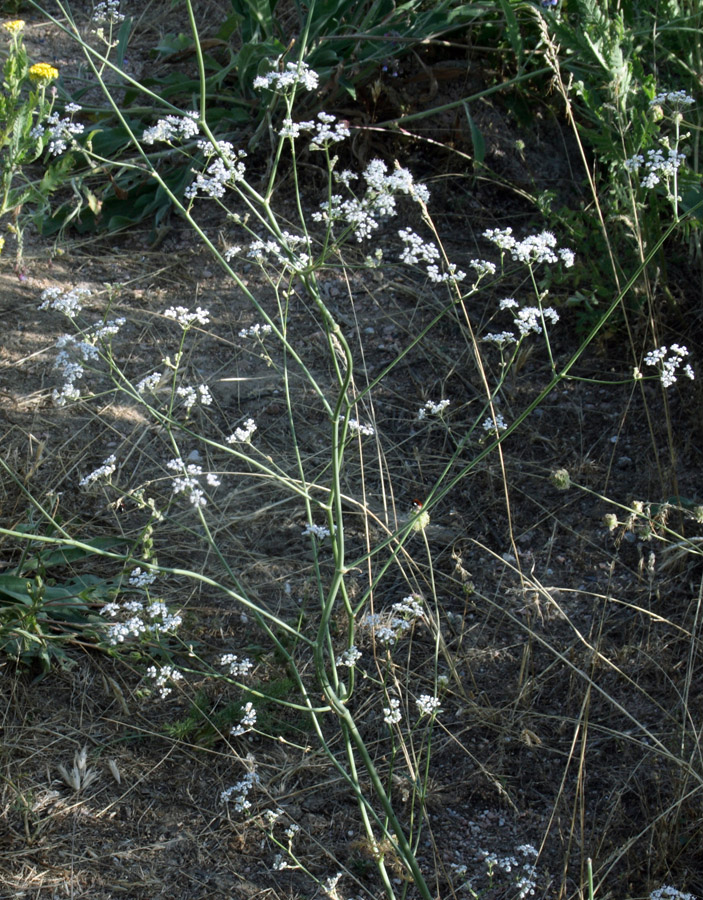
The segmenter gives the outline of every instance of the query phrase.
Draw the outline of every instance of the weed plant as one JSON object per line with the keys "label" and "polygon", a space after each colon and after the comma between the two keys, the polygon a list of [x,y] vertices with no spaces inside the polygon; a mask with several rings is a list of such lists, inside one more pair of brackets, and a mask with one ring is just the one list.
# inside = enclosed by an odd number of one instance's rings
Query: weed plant
{"label": "weed plant", "polygon": [[[525,563],[513,535],[505,446],[534,429],[529,417],[576,380],[577,364],[660,247],[650,244],[585,337],[565,355],[555,347],[565,304],[550,296],[542,279],[566,284],[579,254],[547,230],[518,235],[508,226],[484,231],[485,254],[462,264],[449,257],[432,217],[430,190],[405,168],[376,158],[357,170],[343,165],[349,123],[326,111],[302,119],[298,99],[315,93],[321,80],[305,56],[314,20],[309,16],[294,57],[259,58],[252,84],[270,118],[275,144],[261,176],[250,172],[247,152],[214,134],[209,114],[210,85],[193,8],[187,1],[200,77],[193,108],[169,112],[137,133],[107,84],[92,49],[86,57],[135,153],[122,169],[151,179],[247,302],[250,314],[232,351],[260,363],[284,412],[285,440],[271,441],[259,413],[234,415],[220,404],[200,346],[218,337],[219,321],[196,301],[164,307],[158,318],[159,352],[148,366],[127,351],[121,338],[131,325],[116,284],[100,295],[59,283],[37,297],[40,310],[66,318],[70,330],[58,340],[53,365],[56,406],[122,404],[141,417],[153,438],[143,455],[135,445],[80,461],[79,489],[131,510],[137,522],[128,551],[78,540],[41,498],[28,498],[45,529],[2,528],[6,538],[93,553],[114,570],[115,596],[88,598],[99,609],[98,642],[139,669],[145,694],[167,706],[177,696],[195,696],[184,716],[167,727],[179,739],[227,742],[238,773],[218,796],[220,816],[258,828],[272,853],[272,870],[297,872],[332,898],[373,891],[362,878],[364,862],[373,867],[387,898],[480,895],[499,886],[521,900],[549,887],[538,839],[505,856],[486,849],[478,872],[470,856],[448,865],[431,853],[433,772],[438,749],[452,733],[461,747],[459,708],[479,709],[470,675],[461,660],[468,611],[500,604],[475,588],[460,554],[449,572],[433,547],[434,517],[473,478],[497,472],[496,507],[505,523],[508,546],[502,556],[471,538],[520,591],[557,606],[558,602]],[[683,715],[677,752],[638,706],[657,705],[644,687],[634,685],[637,703],[625,706],[601,667],[620,685],[629,677],[562,613],[576,641],[570,657],[527,619],[506,610],[511,627],[526,635],[526,670],[536,646],[552,665],[564,665],[582,698],[582,709],[567,720],[577,745],[588,728],[614,730],[622,743],[644,745],[682,778],[681,798],[699,797],[703,785],[698,722]],[[282,743],[292,755],[321,754],[356,806],[356,867],[333,858],[307,860],[298,824],[284,811],[256,749]],[[363,274],[398,272],[403,266],[421,274],[429,291],[419,324],[381,366],[374,366],[355,321],[352,290],[347,311],[327,289],[333,280],[350,285]],[[460,335],[474,402],[437,390],[395,424],[384,414],[384,391],[412,352],[443,328]],[[701,506],[677,496],[662,505],[620,503],[600,495],[611,532],[698,555],[701,547],[671,521],[700,522]],[[266,597],[237,530],[263,514],[291,544],[288,557],[304,561],[284,577],[283,601]],[[689,351],[679,343],[656,344],[627,360],[618,376],[597,381],[613,391],[650,382],[665,391],[694,379]],[[166,604],[160,587],[169,581],[205,587],[238,611],[239,623],[218,649],[198,639],[183,604]],[[442,447],[440,458],[428,471],[421,498],[399,496],[396,480],[418,435]],[[678,165],[632,154],[629,168],[645,180],[661,177],[676,227],[680,218]],[[188,161],[189,183],[180,196],[162,175],[156,155],[163,146]],[[543,360],[544,382],[528,395],[515,391],[515,379],[529,357]],[[80,109],[74,109],[66,133],[93,167],[109,163],[79,136]],[[90,785],[84,751],[62,777],[78,791]],[[666,92],[674,134],[669,149],[679,154],[682,98]],[[590,493],[563,467],[550,474],[554,490]],[[325,185],[313,204],[302,173],[316,159]],[[224,686],[236,699],[217,710],[202,684]],[[293,181],[293,210],[284,216],[279,195],[284,177]],[[595,878],[598,891],[620,858],[605,855]],[[48,596],[29,587],[33,616],[49,609]],[[255,291],[241,274],[245,265],[257,266],[263,288]],[[617,726],[590,721],[600,703],[616,716]],[[687,626],[673,622],[691,641],[690,677],[696,671],[697,643]],[[186,561],[174,554],[175,534],[190,548]],[[682,715],[658,708],[669,730]],[[526,725],[520,739],[530,747],[540,740]],[[510,792],[481,767],[508,805]],[[684,896],[675,888],[663,887],[660,896]],[[3,637],[19,630],[13,623],[1,626]]]}

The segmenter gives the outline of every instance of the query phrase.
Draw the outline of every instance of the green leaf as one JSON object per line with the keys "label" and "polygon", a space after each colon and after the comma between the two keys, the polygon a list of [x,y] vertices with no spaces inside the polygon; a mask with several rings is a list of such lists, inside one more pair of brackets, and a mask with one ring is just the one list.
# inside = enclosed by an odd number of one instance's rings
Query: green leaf
{"label": "green leaf", "polygon": [[469,124],[470,131],[474,154],[474,161],[476,166],[479,167],[483,165],[485,158],[485,142],[482,134],[476,125],[470,113],[468,103],[464,102],[463,106],[467,120]]}
{"label": "green leaf", "polygon": [[24,578],[6,573],[0,574],[0,599],[11,600],[16,600],[30,606],[32,602],[29,591],[31,582]]}
{"label": "green leaf", "polygon": [[128,45],[129,38],[133,21],[131,17],[126,17],[119,30],[117,39],[116,60],[118,67],[122,69],[124,65],[124,60]]}
{"label": "green leaf", "polygon": [[60,157],[48,167],[40,183],[40,191],[45,194],[50,194],[66,183],[72,170],[75,166],[75,160],[72,153],[67,153]]}

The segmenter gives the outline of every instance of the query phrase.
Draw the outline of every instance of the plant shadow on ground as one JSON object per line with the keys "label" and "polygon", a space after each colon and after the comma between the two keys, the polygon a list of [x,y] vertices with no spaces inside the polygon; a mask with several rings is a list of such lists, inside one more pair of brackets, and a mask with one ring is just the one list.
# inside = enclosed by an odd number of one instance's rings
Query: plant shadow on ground
{"label": "plant shadow on ground", "polygon": [[[521,431],[503,443],[504,472],[491,455],[435,507],[426,534],[412,537],[397,584],[383,586],[391,601],[413,591],[430,597],[433,578],[454,671],[442,703],[425,806],[428,825],[418,851],[443,897],[452,867],[465,867],[488,897],[483,851],[509,857],[526,841],[539,847],[542,896],[575,896],[585,883],[584,860],[593,857],[597,875],[614,894],[638,897],[676,877],[703,894],[698,727],[703,714],[697,632],[701,560],[678,545],[645,541],[645,528],[679,527],[689,501],[701,504],[698,383],[669,393],[667,411],[658,385],[605,387],[570,380],[538,407]],[[260,808],[280,807],[300,828],[295,851],[311,870],[332,875],[343,865],[355,895],[376,896],[373,860],[347,787],[316,750],[305,720],[275,710],[258,722],[275,740],[228,734],[246,696],[197,677],[162,701],[147,695],[137,655],[131,667],[87,645],[77,644],[65,667],[40,680],[4,661],[2,896],[55,896],[69,885],[73,896],[98,898],[309,896],[311,883],[301,871],[272,868],[276,849],[260,819],[231,816],[218,799],[254,753],[261,779],[257,791]],[[289,455],[287,413],[265,348],[238,336],[254,323],[248,304],[176,220],[157,251],[149,248],[149,227],[116,237],[78,241],[50,261],[37,243],[26,282],[4,273],[0,285],[0,317],[5,327],[0,405],[6,424],[0,451],[17,478],[2,479],[2,526],[13,529],[32,514],[29,497],[56,497],[75,538],[103,533],[133,539],[144,529],[144,510],[109,487],[78,490],[78,480],[114,451],[131,483],[149,483],[157,495],[169,449],[163,433],[134,406],[108,400],[98,415],[86,403],[55,409],[50,398],[58,378],[47,355],[66,327],[60,317],[37,312],[40,290],[58,282],[93,289],[92,312],[124,315],[129,323],[114,343],[114,354],[134,379],[147,373],[167,350],[163,310],[171,305],[204,306],[212,319],[188,346],[187,366],[211,386],[214,402],[203,426],[219,430],[255,414],[264,452],[283,460]],[[440,474],[454,434],[461,433],[483,402],[472,378],[471,346],[457,321],[442,320],[384,380],[374,399],[375,426],[388,438],[386,456],[346,475],[348,496],[373,498],[350,506],[347,538],[354,557],[396,524]],[[273,486],[243,478],[229,480],[217,496],[217,543],[263,604],[291,623],[313,626],[312,554],[301,536],[305,512]],[[361,270],[323,282],[329,307],[363,357],[370,381],[422,331],[445,301],[437,289],[405,270]],[[433,187],[432,212],[452,259],[460,263],[485,253],[484,228],[529,222],[533,211],[505,187],[467,175],[450,180],[450,164],[420,141],[392,148]],[[208,586],[174,576],[160,586],[169,605],[181,611],[191,645],[203,656],[245,647],[256,662],[256,689],[285,698],[289,674],[254,623]],[[503,179],[533,189],[558,173],[565,196],[577,190],[556,131],[534,125],[532,147],[549,146],[552,172],[542,174],[514,148],[524,134],[498,103],[483,115],[488,164],[504,165]],[[217,561],[196,549],[190,510],[176,508],[159,533],[160,562],[227,577]],[[320,384],[332,378],[322,334],[312,331],[305,297],[292,296],[289,329]],[[390,774],[375,683],[360,680],[352,701],[382,774]],[[504,392],[505,411],[524,408],[550,374],[544,357],[527,353]],[[617,340],[582,356],[574,375],[625,378],[633,369]],[[393,656],[422,691],[435,647],[419,626]],[[312,461],[323,444],[324,425],[302,385],[295,400],[303,423],[300,450]],[[75,791],[58,773],[84,745],[96,778]],[[638,500],[655,504],[627,527],[607,528],[607,497],[627,507]],[[420,428],[416,410],[438,396],[453,399],[445,423]],[[481,292],[468,314],[475,326],[493,314],[499,297]],[[552,350],[566,360],[574,347],[566,308]],[[242,262],[242,277],[265,304],[268,287],[254,266]],[[676,472],[668,470],[666,413],[674,424]],[[564,468],[577,488],[559,492],[549,475]],[[17,551],[7,541],[1,548],[3,569],[17,564]],[[414,91],[411,64],[393,91]],[[356,144],[360,160],[385,151]],[[390,226],[377,245],[396,246]],[[111,578],[107,559],[90,570]],[[83,574],[80,563],[58,577]],[[451,97],[451,79],[437,87]],[[215,219],[212,235],[228,227]]]}

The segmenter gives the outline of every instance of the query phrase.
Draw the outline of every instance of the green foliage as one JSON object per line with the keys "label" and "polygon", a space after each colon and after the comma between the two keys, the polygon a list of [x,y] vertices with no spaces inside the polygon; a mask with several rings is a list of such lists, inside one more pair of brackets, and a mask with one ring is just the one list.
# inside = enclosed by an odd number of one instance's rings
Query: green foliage
{"label": "green foliage", "polygon": [[[72,664],[67,650],[94,641],[104,622],[96,613],[96,607],[114,594],[115,582],[90,573],[72,574],[72,566],[93,557],[93,551],[62,544],[51,545],[50,549],[35,549],[30,539],[19,563],[11,569],[0,573],[0,652],[18,664],[39,668],[46,674],[54,663],[64,666]],[[120,539],[98,538],[86,543],[97,551],[114,547]]]}
{"label": "green foliage", "polygon": [[[41,127],[53,110],[55,97],[52,91],[47,97],[47,89],[50,79],[34,79],[22,38],[24,23],[18,20],[0,32],[0,36],[9,40],[8,54],[3,69],[2,93],[0,93],[0,219],[9,213],[13,213],[13,224],[7,227],[17,238],[17,268],[21,267],[23,222],[29,218],[42,222],[49,214],[49,196],[67,182],[73,165],[73,155],[69,152],[50,167],[40,181],[31,181],[23,170],[40,157],[49,140],[46,130]],[[4,237],[0,237],[0,253],[5,243]]]}
{"label": "green foliage", "polygon": [[[153,121],[153,106],[139,107],[145,88],[173,107],[192,109],[198,105],[195,99],[205,95],[208,126],[231,141],[232,131],[247,128],[247,145],[253,149],[268,133],[268,126],[282,116],[278,98],[266,91],[262,98],[253,91],[253,80],[276,58],[281,66],[303,54],[308,64],[320,74],[320,86],[329,106],[340,100],[339,95],[355,98],[359,87],[375,77],[382,67],[413,53],[425,41],[446,36],[494,15],[494,8],[445,0],[431,4],[418,0],[397,4],[389,0],[355,3],[348,0],[324,0],[309,5],[295,2],[295,16],[279,13],[277,0],[231,0],[232,8],[211,39],[203,40],[198,33],[165,33],[153,50],[166,65],[172,60],[178,67],[167,74],[144,78],[140,85],[125,84],[122,106],[128,113],[127,124],[137,138]],[[35,223],[44,234],[53,234],[71,224],[81,232],[106,229],[111,231],[147,220],[153,224],[152,239],[159,234],[171,214],[172,204],[155,181],[119,165],[120,160],[131,160],[134,148],[125,127],[115,121],[110,109],[100,111],[100,132],[94,139],[94,152],[115,162],[109,177],[93,178],[88,170],[72,174],[77,186],[57,210],[35,216]],[[180,201],[190,178],[190,161],[175,153],[160,154],[157,171]],[[132,21],[126,19],[114,41],[106,41],[118,64],[128,48]],[[320,103],[315,95],[299,102],[300,115]],[[482,137],[472,124],[474,144],[480,152]],[[79,102],[89,87],[73,91],[72,99]],[[68,176],[68,172],[58,168],[50,178]],[[202,83],[196,62],[202,56]]]}
{"label": "green foliage", "polygon": [[242,701],[232,701],[221,705],[215,704],[206,691],[199,691],[192,700],[186,715],[164,725],[164,732],[171,737],[205,747],[210,747],[227,736],[231,728],[240,721],[244,705]]}

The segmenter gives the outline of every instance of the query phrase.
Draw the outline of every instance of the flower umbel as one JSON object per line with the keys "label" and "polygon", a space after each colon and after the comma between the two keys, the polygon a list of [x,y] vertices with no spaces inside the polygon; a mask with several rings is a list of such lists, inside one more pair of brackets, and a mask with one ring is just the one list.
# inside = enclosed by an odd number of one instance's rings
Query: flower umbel
{"label": "flower umbel", "polygon": [[24,29],[25,25],[25,21],[20,19],[4,22],[2,28],[10,33],[10,34],[15,35]]}
{"label": "flower umbel", "polygon": [[58,70],[49,64],[45,63],[37,63],[30,67],[29,72],[29,77],[33,82],[46,85],[55,80],[60,76]]}

